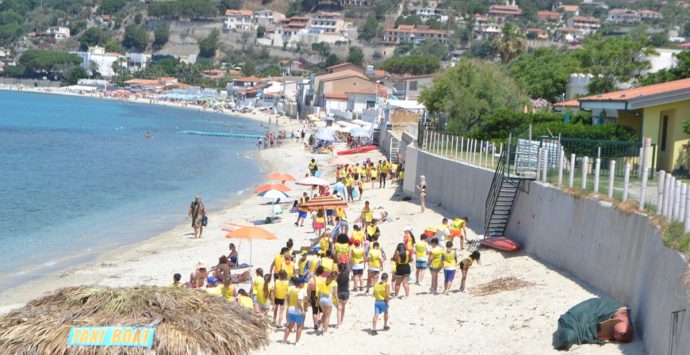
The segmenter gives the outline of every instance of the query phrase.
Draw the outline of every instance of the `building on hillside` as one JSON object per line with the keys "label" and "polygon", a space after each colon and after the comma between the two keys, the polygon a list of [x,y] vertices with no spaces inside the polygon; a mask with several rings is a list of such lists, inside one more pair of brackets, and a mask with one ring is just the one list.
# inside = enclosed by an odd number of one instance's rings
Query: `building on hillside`
{"label": "building on hillside", "polygon": [[273,24],[274,20],[274,16],[273,11],[269,10],[258,10],[260,11],[255,11],[253,16],[254,22],[257,26],[260,25],[265,27],[271,24]]}
{"label": "building on hillside", "polygon": [[571,43],[579,40],[585,37],[585,33],[581,29],[568,26],[564,26],[556,29],[554,40],[559,41]]}
{"label": "building on hillside", "polygon": [[226,88],[228,92],[228,95],[235,96],[248,95],[257,94],[262,89],[267,86],[268,81],[266,79],[253,76],[236,78],[232,82],[228,83]]}
{"label": "building on hillside", "polygon": [[205,78],[213,80],[217,80],[225,78],[227,73],[223,70],[217,69],[207,69],[202,72],[202,74]]}
{"label": "building on hillside", "polygon": [[488,12],[488,17],[492,18],[500,22],[503,22],[509,20],[514,20],[518,18],[522,15],[522,10],[516,5],[515,0],[511,2],[506,1],[506,5],[491,5]]}
{"label": "building on hillside", "polygon": [[374,4],[374,0],[336,0],[340,5],[341,6],[359,6],[357,7],[365,6],[369,6]]}
{"label": "building on hillside", "polygon": [[588,6],[594,8],[608,9],[609,7],[604,1],[596,0],[582,0],[581,5],[582,7]]}
{"label": "building on hillside", "polygon": [[686,154],[690,138],[688,134],[684,133],[683,124],[690,115],[690,79],[683,79],[674,81],[585,97],[578,99],[580,109],[592,112],[593,117],[598,117],[604,121],[613,121],[632,128],[638,132],[640,138],[650,137],[657,148],[651,151],[653,155],[649,162],[655,161],[657,169],[668,171],[672,171],[686,160],[681,158]]}
{"label": "building on hillside", "polygon": [[578,5],[566,5],[562,4],[558,6],[557,10],[563,13],[566,17],[570,17],[579,16],[580,14],[580,9]]}
{"label": "building on hillside", "polygon": [[96,72],[107,79],[115,75],[113,68],[114,63],[119,62],[124,67],[126,67],[126,57],[118,53],[105,52],[103,47],[96,46],[94,47],[89,47],[87,52],[69,52],[80,57],[82,60],[81,66],[92,75],[97,74],[93,72]]}
{"label": "building on hillside", "polygon": [[636,23],[640,22],[640,14],[636,11],[628,9],[613,9],[608,12],[607,19],[608,22],[621,23]]}
{"label": "building on hillside", "polygon": [[306,31],[309,23],[309,18],[301,16],[295,16],[281,21],[279,26],[276,29],[276,34],[280,36],[285,39],[286,38],[288,39],[294,35],[302,31]]}
{"label": "building on hillside", "polygon": [[347,103],[346,110],[351,112],[360,117],[364,111],[376,107],[376,103],[380,97],[386,97],[388,93],[382,85],[375,83],[368,86],[357,88],[353,88],[346,91]]}
{"label": "building on hillside", "polygon": [[526,31],[526,38],[530,40],[537,40],[542,41],[549,40],[549,35],[545,30],[537,28],[528,28]]}
{"label": "building on hillside", "polygon": [[394,28],[385,29],[383,38],[384,42],[399,44],[407,42],[412,43],[416,45],[426,39],[431,39],[436,40],[444,44],[448,44],[448,34],[446,31],[430,29],[426,26],[399,25],[395,30]]}
{"label": "building on hillside", "polygon": [[659,20],[663,19],[663,15],[659,12],[650,10],[641,10],[640,9],[639,14],[641,20]]}
{"label": "building on hillside", "polygon": [[46,32],[46,33],[54,38],[54,39],[59,40],[66,39],[70,38],[70,29],[66,27],[62,27],[57,26],[53,27],[49,27]]}
{"label": "building on hillside", "polygon": [[318,14],[310,17],[308,23],[308,34],[332,34],[339,33],[343,29],[344,23],[340,14],[336,13],[322,12]]}
{"label": "building on hillside", "polygon": [[360,73],[364,73],[364,68],[355,64],[348,62],[333,65],[325,68],[326,73],[332,73],[341,72],[349,70],[354,71]]}
{"label": "building on hillside", "polygon": [[572,27],[581,30],[584,35],[590,35],[596,32],[601,27],[601,23],[599,19],[589,16],[575,16],[567,20],[567,24]]}
{"label": "building on hillside", "polygon": [[489,39],[493,37],[502,33],[502,27],[491,19],[485,16],[483,16],[476,14],[473,29],[474,33],[477,35],[478,39]]}
{"label": "building on hillside", "polygon": [[143,53],[132,53],[128,52],[125,56],[126,56],[126,61],[127,69],[132,72],[144,69],[150,64],[152,58],[151,54]]}
{"label": "building on hillside", "polygon": [[164,89],[167,87],[171,87],[181,85],[176,78],[168,77],[163,77],[156,79],[131,79],[124,82],[126,87],[130,89],[136,90],[151,91],[159,91]]}
{"label": "building on hillside", "polygon": [[426,75],[391,75],[382,81],[384,85],[396,99],[403,100],[409,100],[416,101],[424,88],[431,87],[433,84],[433,75],[430,74]]}
{"label": "building on hillside", "polygon": [[411,9],[410,8],[410,13],[421,18],[421,20],[425,22],[433,18],[440,18],[441,13],[438,9],[431,7],[415,7]]}
{"label": "building on hillside", "polygon": [[562,15],[560,12],[552,11],[537,11],[537,16],[540,22],[547,23],[559,23],[562,19]]}
{"label": "building on hillside", "polygon": [[245,32],[256,31],[256,24],[254,20],[254,12],[250,10],[237,10],[229,9],[225,11],[224,30],[229,31]]}

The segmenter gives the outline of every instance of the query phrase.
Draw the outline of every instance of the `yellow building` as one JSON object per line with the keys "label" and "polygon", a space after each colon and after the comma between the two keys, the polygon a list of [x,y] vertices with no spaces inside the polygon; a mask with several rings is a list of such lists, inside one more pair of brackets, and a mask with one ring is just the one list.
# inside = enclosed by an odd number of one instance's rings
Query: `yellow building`
{"label": "yellow building", "polygon": [[690,119],[690,79],[684,79],[664,83],[640,87],[581,98],[579,99],[580,109],[594,112],[594,116],[601,112],[617,112],[617,123],[631,127],[640,133],[640,138],[649,137],[656,146],[656,167],[660,170],[671,171],[680,165],[685,165],[684,159],[685,146],[690,140],[690,136],[683,132],[683,122]]}

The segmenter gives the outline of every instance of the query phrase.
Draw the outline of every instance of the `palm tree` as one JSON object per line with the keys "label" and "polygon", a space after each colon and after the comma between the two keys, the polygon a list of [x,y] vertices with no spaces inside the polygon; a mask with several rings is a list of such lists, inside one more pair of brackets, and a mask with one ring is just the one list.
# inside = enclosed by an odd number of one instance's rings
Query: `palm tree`
{"label": "palm tree", "polygon": [[511,23],[506,23],[503,27],[501,36],[496,36],[492,41],[492,45],[495,52],[499,54],[502,63],[506,64],[527,51],[527,44],[523,35],[518,32],[516,26]]}

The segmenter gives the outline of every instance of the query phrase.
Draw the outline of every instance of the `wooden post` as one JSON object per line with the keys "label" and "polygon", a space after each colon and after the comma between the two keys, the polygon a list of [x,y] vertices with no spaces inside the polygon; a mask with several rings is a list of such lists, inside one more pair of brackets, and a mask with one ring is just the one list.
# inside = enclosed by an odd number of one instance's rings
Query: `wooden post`
{"label": "wooden post", "polygon": [[600,171],[601,158],[596,158],[595,163],[595,167],[594,186],[594,192],[597,193],[599,192]]}
{"label": "wooden post", "polygon": [[680,208],[681,186],[681,182],[680,180],[676,180],[674,186],[674,203],[672,220],[675,221],[679,221],[680,219]]}
{"label": "wooden post", "polygon": [[658,178],[656,179],[658,180],[657,193],[656,210],[658,215],[663,215],[664,213],[664,190],[665,176],[665,172],[664,170],[660,170],[657,174]]}
{"label": "wooden post", "polygon": [[542,163],[543,167],[542,178],[544,183],[546,183],[548,182],[547,178],[548,164],[548,151],[549,150],[545,149],[543,151],[543,161]]}
{"label": "wooden post", "polygon": [[574,183],[575,162],[576,156],[573,152],[571,155],[570,165],[569,178],[569,187],[572,188]]}
{"label": "wooden post", "polygon": [[559,152],[558,173],[558,187],[562,186],[563,177],[564,161],[564,151],[561,146],[561,148]]}
{"label": "wooden post", "polygon": [[622,201],[626,201],[628,197],[629,185],[629,179],[630,175],[631,167],[630,163],[626,163],[624,177],[624,183],[623,196]]}
{"label": "wooden post", "polygon": [[610,163],[609,174],[608,193],[608,197],[612,199],[613,197],[614,191],[615,171],[616,160],[611,160]]}
{"label": "wooden post", "polygon": [[589,159],[586,155],[583,159],[582,172],[582,189],[585,190],[586,190],[587,186],[587,179],[588,167]]}
{"label": "wooden post", "polygon": [[646,201],[647,185],[648,180],[647,177],[648,173],[648,169],[645,165],[642,170],[643,173],[640,191],[640,204],[639,208],[641,211],[644,210],[645,202]]}

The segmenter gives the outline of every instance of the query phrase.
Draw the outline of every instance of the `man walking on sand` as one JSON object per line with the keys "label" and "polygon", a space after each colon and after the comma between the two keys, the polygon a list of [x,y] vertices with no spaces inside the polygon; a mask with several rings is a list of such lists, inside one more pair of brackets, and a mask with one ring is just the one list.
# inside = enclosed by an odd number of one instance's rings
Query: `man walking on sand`
{"label": "man walking on sand", "polygon": [[188,215],[192,218],[192,226],[194,230],[194,239],[200,239],[203,233],[204,221],[206,214],[205,207],[199,195],[197,195],[194,200],[191,204],[188,211]]}

